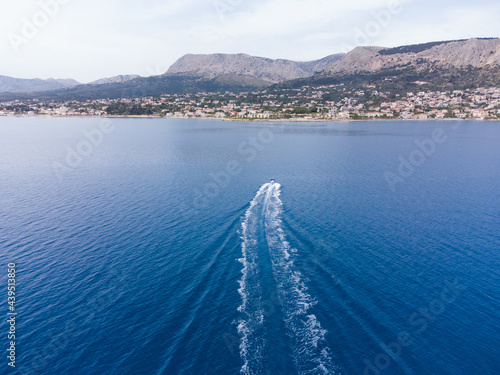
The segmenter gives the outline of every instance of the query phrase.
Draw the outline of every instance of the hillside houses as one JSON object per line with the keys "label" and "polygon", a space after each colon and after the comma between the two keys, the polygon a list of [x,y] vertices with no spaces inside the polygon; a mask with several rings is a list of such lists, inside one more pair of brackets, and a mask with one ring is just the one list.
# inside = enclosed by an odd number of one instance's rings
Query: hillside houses
{"label": "hillside houses", "polygon": [[278,89],[239,94],[229,92],[223,93],[167,94],[156,97],[88,100],[84,102],[74,101],[55,102],[19,101],[0,103],[0,116],[22,115],[29,116],[142,116],[185,118],[219,118],[259,120],[286,119],[335,120],[360,119],[415,119],[419,120],[452,118],[461,119],[500,119],[500,88],[482,88],[466,90],[409,92],[402,95],[378,91],[374,85],[368,86],[361,90],[347,90],[342,84],[316,87],[307,86],[297,89]]}

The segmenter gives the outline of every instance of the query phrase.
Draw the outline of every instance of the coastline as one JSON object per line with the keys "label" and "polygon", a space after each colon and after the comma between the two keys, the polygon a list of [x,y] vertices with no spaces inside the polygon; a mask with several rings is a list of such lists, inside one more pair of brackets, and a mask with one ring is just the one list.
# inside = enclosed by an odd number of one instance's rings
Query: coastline
{"label": "coastline", "polygon": [[148,115],[130,115],[126,116],[108,115],[103,116],[89,115],[84,116],[66,115],[59,115],[55,116],[47,115],[1,115],[0,118],[67,118],[117,118],[156,119],[207,120],[217,120],[231,122],[259,122],[310,123],[324,123],[347,122],[385,121],[424,121],[429,122],[436,121],[475,121],[479,122],[486,121],[500,121],[500,119],[468,118],[442,118],[438,119],[434,118],[420,119],[406,118],[373,118],[351,119],[304,119],[300,118],[280,119],[267,119],[257,118],[253,119],[243,118],[228,118],[206,117],[164,117]]}

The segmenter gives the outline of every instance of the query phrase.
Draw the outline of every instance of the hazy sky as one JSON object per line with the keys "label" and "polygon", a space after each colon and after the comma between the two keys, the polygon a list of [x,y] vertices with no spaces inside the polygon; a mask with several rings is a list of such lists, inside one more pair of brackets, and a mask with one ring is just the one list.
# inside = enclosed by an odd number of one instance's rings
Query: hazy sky
{"label": "hazy sky", "polygon": [[314,60],[334,53],[345,52],[357,45],[394,46],[440,40],[500,36],[500,2],[496,0],[463,1],[459,0],[191,0],[22,0],[1,0],[0,26],[1,42],[0,74],[21,78],[73,78],[83,82],[120,74],[139,74],[144,76],[164,73],[176,59],[187,53],[244,53],[259,56],[300,60]]}

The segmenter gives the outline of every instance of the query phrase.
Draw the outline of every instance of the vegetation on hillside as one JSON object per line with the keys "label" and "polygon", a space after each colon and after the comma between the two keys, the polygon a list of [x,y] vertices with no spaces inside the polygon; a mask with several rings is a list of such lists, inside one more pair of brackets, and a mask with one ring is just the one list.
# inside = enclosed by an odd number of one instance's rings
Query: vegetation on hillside
{"label": "vegetation on hillside", "polygon": [[[381,50],[379,53],[382,55],[388,55],[404,53],[418,53],[439,45],[446,44],[454,42],[463,42],[468,40],[466,39],[462,39],[458,40],[444,41],[424,43],[420,44],[403,46],[392,48]],[[480,40],[491,40],[497,38],[477,38]]]}

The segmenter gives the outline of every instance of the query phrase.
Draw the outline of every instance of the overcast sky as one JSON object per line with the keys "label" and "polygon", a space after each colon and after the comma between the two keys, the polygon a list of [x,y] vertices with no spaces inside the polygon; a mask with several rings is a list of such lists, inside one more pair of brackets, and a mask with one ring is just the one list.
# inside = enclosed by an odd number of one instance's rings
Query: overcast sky
{"label": "overcast sky", "polygon": [[144,76],[164,73],[175,60],[187,53],[246,53],[251,55],[298,60],[313,60],[335,53],[344,52],[358,45],[395,46],[441,40],[500,36],[500,2],[496,0],[463,1],[459,0],[208,0],[5,0],[1,0],[0,24],[1,40],[0,74],[20,78],[74,78],[81,82],[122,74],[138,74]]}

